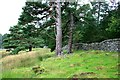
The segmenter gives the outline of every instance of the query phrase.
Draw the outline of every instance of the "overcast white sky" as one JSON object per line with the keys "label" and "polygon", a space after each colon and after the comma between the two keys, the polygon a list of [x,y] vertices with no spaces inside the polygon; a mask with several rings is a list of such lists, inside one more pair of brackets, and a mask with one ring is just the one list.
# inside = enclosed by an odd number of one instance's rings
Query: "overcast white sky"
{"label": "overcast white sky", "polygon": [[[1,0],[0,3],[0,33],[2,34],[9,33],[9,30],[10,26],[16,25],[18,21],[19,15],[20,15],[22,11],[22,7],[25,6],[25,1],[27,0]],[[85,3],[87,0],[84,0]]]}
{"label": "overcast white sky", "polygon": [[0,3],[0,33],[3,34],[8,33],[10,26],[16,25],[20,14],[21,14],[22,10],[22,7],[25,6],[25,1],[27,0],[1,0]]}

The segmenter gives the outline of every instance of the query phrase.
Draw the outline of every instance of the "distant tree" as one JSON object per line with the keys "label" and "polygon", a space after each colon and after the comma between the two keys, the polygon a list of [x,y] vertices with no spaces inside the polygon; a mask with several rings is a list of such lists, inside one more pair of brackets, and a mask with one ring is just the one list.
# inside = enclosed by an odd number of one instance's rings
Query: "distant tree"
{"label": "distant tree", "polygon": [[23,25],[33,24],[35,25],[36,31],[37,34],[34,35],[40,36],[44,39],[45,43],[45,45],[49,47],[50,49],[51,47],[51,51],[54,51],[55,49],[55,36],[54,31],[55,33],[54,29],[55,31],[54,26],[55,20],[54,20],[49,17],[51,13],[49,5],[45,3],[37,2],[26,2],[26,4],[24,8],[23,6],[23,11],[21,15],[20,16],[18,24],[22,25],[25,26]]}
{"label": "distant tree", "polygon": [[0,48],[2,48],[2,34],[0,34]]}
{"label": "distant tree", "polygon": [[120,38],[119,33],[120,35],[120,19],[119,21],[120,17],[120,12],[119,14],[120,8],[120,3],[118,3],[118,6],[114,9],[109,11],[108,14],[107,16],[106,14],[106,16],[101,23],[101,25],[102,25],[104,30],[103,30],[106,35],[105,37],[108,39],[111,38]]}
{"label": "distant tree", "polygon": [[17,25],[12,27],[11,27],[9,31],[10,31],[10,34],[5,34],[7,35],[5,39],[3,41],[4,43],[3,44],[4,48],[8,49],[9,48],[13,48],[14,49],[12,53],[12,54],[16,54],[20,51],[22,50],[29,49],[29,51],[32,51],[32,48],[35,47],[43,47],[44,45],[43,46],[44,42],[43,39],[40,37],[36,36],[36,30],[34,26],[35,25],[27,25],[26,27],[24,26]]}

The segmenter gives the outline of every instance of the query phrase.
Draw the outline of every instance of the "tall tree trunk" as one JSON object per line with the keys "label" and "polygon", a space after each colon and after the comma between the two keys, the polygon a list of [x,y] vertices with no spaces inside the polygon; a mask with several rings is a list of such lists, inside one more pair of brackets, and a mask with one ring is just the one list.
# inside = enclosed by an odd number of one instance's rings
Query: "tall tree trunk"
{"label": "tall tree trunk", "polygon": [[73,15],[74,14],[70,13],[70,26],[69,30],[70,28],[69,32],[69,36],[68,47],[68,54],[72,53],[72,41],[73,29],[74,24]]}
{"label": "tall tree trunk", "polygon": [[59,55],[57,56],[62,55],[62,34],[61,21],[61,7],[60,0],[55,0],[57,1],[56,4],[57,2],[56,7],[56,15],[57,13],[56,18],[56,33],[57,31],[56,38],[56,54]]}
{"label": "tall tree trunk", "polygon": [[33,44],[29,43],[29,48],[28,46],[30,52],[31,50],[32,52],[32,45]]}

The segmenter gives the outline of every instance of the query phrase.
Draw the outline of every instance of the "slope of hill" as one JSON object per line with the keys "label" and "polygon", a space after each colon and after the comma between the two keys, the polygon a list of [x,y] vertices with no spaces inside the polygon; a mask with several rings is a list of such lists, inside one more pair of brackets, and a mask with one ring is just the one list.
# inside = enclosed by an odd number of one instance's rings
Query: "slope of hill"
{"label": "slope of hill", "polygon": [[[92,50],[90,51],[76,51],[72,54],[68,55],[67,54],[58,57],[54,56],[54,53],[50,53],[48,49],[44,50],[40,49],[42,50],[36,50],[38,51],[24,53],[17,55],[13,55],[13,57],[8,56],[1,60],[4,64],[3,63],[3,67],[7,69],[8,70],[6,70],[2,73],[2,77],[5,78],[118,78],[119,73],[118,72],[118,66],[120,66],[120,63],[118,63],[118,54],[117,52],[113,52],[97,51]],[[37,66],[39,67],[38,72],[39,70],[40,72],[40,68],[44,68],[44,70],[43,72],[42,70],[40,74],[36,72],[36,74],[33,70],[33,67]],[[7,60],[11,62],[7,63],[6,62]],[[13,63],[15,65],[9,65]],[[40,54],[44,54],[44,56],[42,55]],[[8,67],[5,66],[9,66],[9,70]],[[31,56],[31,57],[29,56],[30,54]],[[33,56],[34,54],[34,58]]]}

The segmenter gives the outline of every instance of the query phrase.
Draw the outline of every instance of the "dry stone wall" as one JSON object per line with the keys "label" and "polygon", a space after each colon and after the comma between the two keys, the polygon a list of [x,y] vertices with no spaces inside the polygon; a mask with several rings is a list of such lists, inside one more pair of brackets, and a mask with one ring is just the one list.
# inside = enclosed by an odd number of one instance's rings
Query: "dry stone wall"
{"label": "dry stone wall", "polygon": [[120,52],[120,38],[116,39],[113,39],[105,40],[99,43],[89,43],[91,44],[83,43],[78,43],[73,45],[73,48],[79,50],[98,50],[111,51],[115,51]]}

